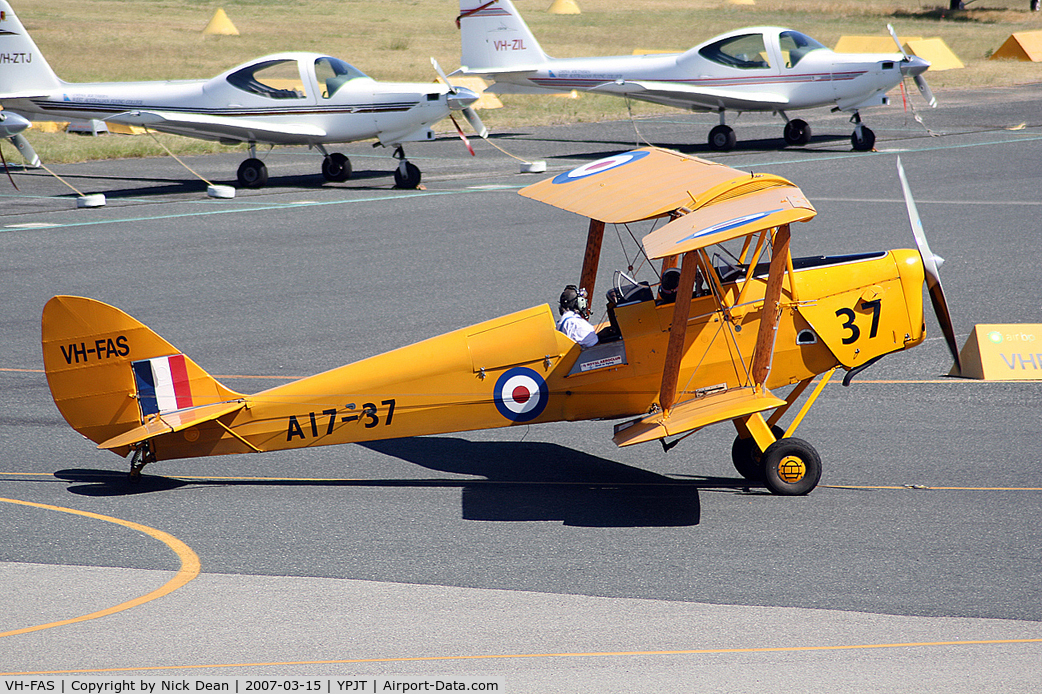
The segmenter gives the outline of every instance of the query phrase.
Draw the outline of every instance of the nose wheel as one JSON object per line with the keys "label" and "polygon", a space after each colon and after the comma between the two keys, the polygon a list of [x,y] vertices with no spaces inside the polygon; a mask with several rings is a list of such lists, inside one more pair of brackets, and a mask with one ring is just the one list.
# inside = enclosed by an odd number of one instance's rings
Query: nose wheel
{"label": "nose wheel", "polygon": [[784,127],[784,138],[787,145],[792,146],[806,145],[811,141],[811,128],[806,122],[800,119],[794,119],[786,123]]}
{"label": "nose wheel", "polygon": [[876,139],[874,132],[870,129],[862,124],[859,113],[855,111],[851,119],[855,125],[855,129],[851,136],[852,147],[855,151],[864,152],[873,150]]}
{"label": "nose wheel", "polygon": [[421,173],[419,169],[405,158],[404,150],[400,145],[395,150],[394,157],[400,160],[399,164],[394,173],[395,187],[401,189],[415,189],[419,187],[421,180]]}

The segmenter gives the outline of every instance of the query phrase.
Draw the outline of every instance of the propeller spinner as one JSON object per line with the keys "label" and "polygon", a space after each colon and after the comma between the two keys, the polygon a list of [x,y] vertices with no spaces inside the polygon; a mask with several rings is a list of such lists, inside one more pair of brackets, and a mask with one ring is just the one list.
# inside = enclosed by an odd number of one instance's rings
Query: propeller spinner
{"label": "propeller spinner", "polygon": [[916,245],[922,259],[926,281],[934,311],[958,371],[961,373],[961,362],[953,325],[947,302],[942,288],[938,270],[943,261],[941,257],[934,255],[929,246],[900,158],[897,157],[897,167],[902,186],[909,219]]}

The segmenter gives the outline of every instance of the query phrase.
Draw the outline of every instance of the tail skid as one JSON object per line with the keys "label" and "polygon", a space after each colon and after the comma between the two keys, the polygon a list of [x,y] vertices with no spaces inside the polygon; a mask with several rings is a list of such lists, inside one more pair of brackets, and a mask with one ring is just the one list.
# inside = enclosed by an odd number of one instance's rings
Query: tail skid
{"label": "tail skid", "polygon": [[65,419],[76,431],[105,448],[125,456],[139,444],[158,435],[186,429],[238,410],[245,406],[244,396],[225,387],[172,345],[146,326],[117,308],[88,298],[57,295],[47,302],[42,315],[42,344],[46,376],[55,403]]}
{"label": "tail skid", "polygon": [[510,0],[494,0],[490,2],[479,0],[460,0],[460,14],[457,20],[461,30],[461,64],[468,73],[499,72],[525,68],[534,69],[549,59]]}
{"label": "tail skid", "polygon": [[0,0],[0,36],[3,42],[4,65],[0,75],[0,101],[46,95],[50,91],[60,89],[63,83],[52,70],[39,49],[21,23],[7,0]]}

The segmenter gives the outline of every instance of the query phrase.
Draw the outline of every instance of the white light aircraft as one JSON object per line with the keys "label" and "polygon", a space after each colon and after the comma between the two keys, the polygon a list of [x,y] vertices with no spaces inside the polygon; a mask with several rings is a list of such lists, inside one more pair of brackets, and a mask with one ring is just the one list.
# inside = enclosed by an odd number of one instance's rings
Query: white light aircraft
{"label": "white light aircraft", "polygon": [[377,138],[379,145],[394,147],[399,163],[394,174],[397,187],[414,188],[420,184],[420,169],[405,159],[402,143],[435,139],[430,126],[458,110],[480,134],[487,132],[471,106],[479,97],[473,91],[448,84],[378,82],[344,61],[323,54],[299,52],[276,53],[247,62],[210,79],[175,81],[69,83],[58,79],[6,0],[0,0],[0,100],[5,110],[36,120],[95,120],[141,126],[157,131],[230,144],[247,143],[250,156],[238,168],[237,179],[242,186],[257,188],[267,183],[267,167],[257,158],[256,145],[308,145],[323,153],[322,173],[328,181],[346,181],[352,174],[351,162],[342,153],[330,153],[325,145]]}
{"label": "white light aircraft", "polygon": [[807,144],[812,132],[806,121],[788,118],[789,111],[826,106],[851,114],[855,129],[850,140],[855,151],[872,150],[876,135],[861,122],[860,109],[889,103],[886,92],[911,76],[931,107],[937,104],[922,76],[930,62],[902,52],[891,54],[837,54],[802,32],[778,27],[746,27],[715,37],[683,53],[554,59],[546,55],[510,0],[460,0],[461,73],[496,80],[487,92],[535,94],[577,90],[625,97],[693,111],[719,113],[720,123],[711,130],[707,143],[716,151],[732,150],[737,140],[733,129],[725,123],[725,112],[759,111],[776,113],[785,119],[784,138],[788,145]]}

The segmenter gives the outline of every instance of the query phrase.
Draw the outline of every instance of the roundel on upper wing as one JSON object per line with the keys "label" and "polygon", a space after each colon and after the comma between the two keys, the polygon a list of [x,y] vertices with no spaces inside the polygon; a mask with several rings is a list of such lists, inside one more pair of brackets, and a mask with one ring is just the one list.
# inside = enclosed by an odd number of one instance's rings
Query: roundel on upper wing
{"label": "roundel on upper wing", "polygon": [[494,401],[499,413],[512,422],[527,422],[539,416],[546,407],[549,393],[545,380],[534,370],[524,367],[515,367],[506,371],[497,379],[494,389]]}
{"label": "roundel on upper wing", "polygon": [[551,181],[555,184],[565,183],[601,173],[639,160],[648,155],[648,151],[632,151],[607,157],[584,165],[558,175]]}

